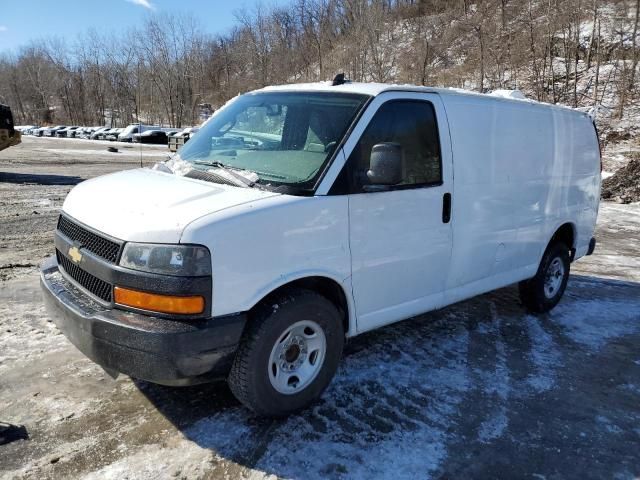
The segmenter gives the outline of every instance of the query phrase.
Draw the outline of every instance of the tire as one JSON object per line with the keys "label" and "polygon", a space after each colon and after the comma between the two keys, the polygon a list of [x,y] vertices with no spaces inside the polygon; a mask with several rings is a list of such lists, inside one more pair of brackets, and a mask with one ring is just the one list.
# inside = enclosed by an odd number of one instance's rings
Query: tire
{"label": "tire", "polygon": [[260,416],[282,417],[306,408],[319,398],[334,376],[341,358],[344,341],[344,334],[341,315],[336,306],[325,297],[310,290],[293,289],[257,307],[244,334],[234,360],[228,379],[231,390],[239,401]]}
{"label": "tire", "polygon": [[544,313],[549,311],[555,307],[563,296],[569,278],[570,270],[570,264],[569,249],[564,243],[558,242],[554,242],[548,246],[544,254],[536,274],[533,278],[519,283],[519,292],[522,303],[526,309],[534,313]]}

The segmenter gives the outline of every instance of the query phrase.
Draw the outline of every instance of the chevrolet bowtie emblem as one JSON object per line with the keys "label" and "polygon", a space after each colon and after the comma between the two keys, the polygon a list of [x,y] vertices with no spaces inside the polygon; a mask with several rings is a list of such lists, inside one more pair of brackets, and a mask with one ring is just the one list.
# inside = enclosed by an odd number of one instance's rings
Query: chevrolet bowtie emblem
{"label": "chevrolet bowtie emblem", "polygon": [[68,253],[69,256],[72,261],[76,264],[80,263],[82,259],[82,255],[78,247],[73,246],[69,248]]}

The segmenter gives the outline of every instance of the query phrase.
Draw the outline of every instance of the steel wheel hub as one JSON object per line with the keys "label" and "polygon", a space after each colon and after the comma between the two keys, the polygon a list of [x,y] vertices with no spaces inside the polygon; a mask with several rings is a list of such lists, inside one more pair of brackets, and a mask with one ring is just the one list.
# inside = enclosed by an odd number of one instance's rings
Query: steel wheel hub
{"label": "steel wheel hub", "polygon": [[268,372],[271,384],[279,393],[288,394],[295,394],[307,387],[315,378],[321,369],[325,358],[327,345],[324,332],[316,322],[308,320],[304,320],[295,323],[287,328],[273,346],[269,360]]}
{"label": "steel wheel hub", "polygon": [[557,294],[561,287],[565,273],[564,265],[561,259],[556,257],[552,261],[549,265],[545,274],[544,289],[545,296],[549,299],[553,298]]}

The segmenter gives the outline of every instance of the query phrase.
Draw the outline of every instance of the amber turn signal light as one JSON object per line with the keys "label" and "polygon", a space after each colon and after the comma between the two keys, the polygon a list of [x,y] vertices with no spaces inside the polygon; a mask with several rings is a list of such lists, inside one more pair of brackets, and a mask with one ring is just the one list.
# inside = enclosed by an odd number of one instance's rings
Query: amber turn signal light
{"label": "amber turn signal light", "polygon": [[117,304],[130,307],[162,313],[173,314],[199,314],[204,311],[205,301],[202,296],[176,296],[156,294],[134,290],[116,286],[114,289],[114,299]]}

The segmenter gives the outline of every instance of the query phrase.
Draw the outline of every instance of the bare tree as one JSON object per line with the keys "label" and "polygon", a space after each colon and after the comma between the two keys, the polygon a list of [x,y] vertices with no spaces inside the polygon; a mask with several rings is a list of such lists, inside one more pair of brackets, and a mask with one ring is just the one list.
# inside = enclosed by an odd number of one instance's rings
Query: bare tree
{"label": "bare tree", "polygon": [[637,45],[638,28],[640,15],[640,0],[636,0],[635,5],[635,16],[632,33],[631,39],[632,45],[632,65],[630,71],[628,86],[628,90],[633,90],[636,88],[635,83],[636,73],[640,56],[640,52]]}
{"label": "bare tree", "polygon": [[640,0],[369,0],[292,0],[290,6],[268,7],[264,5],[236,12],[237,22],[228,32],[216,35],[203,34],[198,21],[188,16],[150,15],[142,25],[117,35],[101,35],[91,30],[72,43],[53,39],[35,42],[0,58],[0,101],[12,104],[17,121],[37,123],[90,123],[120,126],[139,121],[178,126],[197,123],[200,103],[217,107],[239,93],[273,83],[326,80],[343,71],[354,81],[402,82],[471,88],[483,91],[499,88],[520,88],[535,99],[577,105],[597,103],[614,93],[617,116],[625,115],[627,103],[638,100],[636,83],[640,49],[637,41]]}

